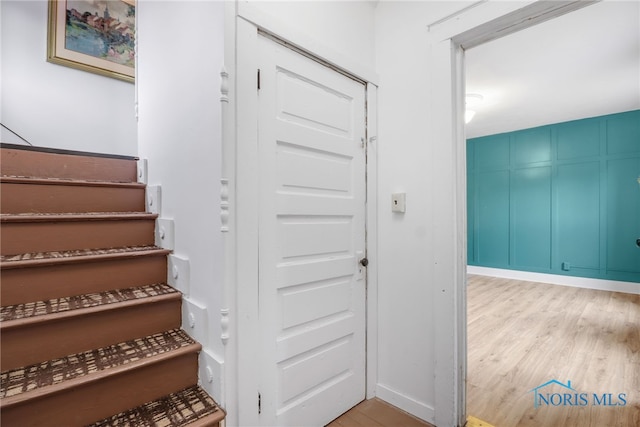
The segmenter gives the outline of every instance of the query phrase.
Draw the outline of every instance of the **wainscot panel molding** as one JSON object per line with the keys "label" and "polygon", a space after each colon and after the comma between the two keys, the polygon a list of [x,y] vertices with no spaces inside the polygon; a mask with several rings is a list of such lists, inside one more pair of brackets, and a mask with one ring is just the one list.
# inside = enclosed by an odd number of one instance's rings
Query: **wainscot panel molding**
{"label": "wainscot panel molding", "polygon": [[468,265],[473,266],[640,283],[640,188],[640,110],[549,125],[502,134],[474,138],[467,141],[468,163]]}

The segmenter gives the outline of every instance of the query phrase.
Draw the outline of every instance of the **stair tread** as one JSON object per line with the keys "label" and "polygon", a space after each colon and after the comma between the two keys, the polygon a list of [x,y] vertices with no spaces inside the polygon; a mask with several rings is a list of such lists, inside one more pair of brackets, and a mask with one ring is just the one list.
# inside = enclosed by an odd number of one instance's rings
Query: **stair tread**
{"label": "stair tread", "polygon": [[102,152],[93,152],[58,148],[38,146],[8,143],[4,142],[0,142],[0,149],[5,150],[13,150],[18,151],[46,153],[53,155],[66,156],[75,156],[89,158],[101,158],[121,160],[134,161],[139,160],[139,157],[135,156]]}
{"label": "stair tread", "polygon": [[180,329],[174,329],[145,337],[116,344],[28,366],[5,371],[0,374],[1,382],[0,397],[4,398],[14,396],[44,387],[61,383],[90,374],[125,365],[191,345],[197,343]]}
{"label": "stair tread", "polygon": [[161,283],[156,284],[124,289],[59,298],[43,301],[38,301],[0,307],[0,321],[4,322],[20,320],[32,318],[39,316],[48,315],[101,306],[135,300],[166,295],[179,292],[167,284]]}
{"label": "stair tread", "polygon": [[22,213],[0,214],[0,222],[4,223],[23,222],[36,222],[71,221],[110,220],[141,219],[157,219],[158,214],[146,212],[100,212],[78,213],[50,213]]}
{"label": "stair tread", "polygon": [[205,391],[200,386],[194,386],[140,406],[94,423],[89,427],[135,427],[168,426],[177,427],[198,423],[198,425],[214,425],[224,419],[225,413]]}
{"label": "stair tread", "polygon": [[150,253],[169,253],[172,251],[155,246],[131,246],[129,247],[106,248],[100,249],[82,249],[66,251],[27,253],[12,255],[4,255],[0,256],[0,263],[3,268],[7,268],[21,266],[27,266],[33,264],[47,264],[63,262],[70,262],[98,258],[111,258],[121,256],[129,256],[142,255]]}
{"label": "stair tread", "polygon": [[30,184],[59,185],[82,186],[96,186],[113,187],[136,188],[142,188],[146,187],[146,184],[142,183],[127,181],[88,180],[65,178],[46,178],[27,176],[0,175],[0,182],[7,183]]}

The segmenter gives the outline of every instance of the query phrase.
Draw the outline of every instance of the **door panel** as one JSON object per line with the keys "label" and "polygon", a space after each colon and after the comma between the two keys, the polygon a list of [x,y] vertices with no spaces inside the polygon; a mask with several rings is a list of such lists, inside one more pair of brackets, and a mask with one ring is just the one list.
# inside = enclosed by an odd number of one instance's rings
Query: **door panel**
{"label": "door panel", "polygon": [[351,110],[351,99],[344,97],[344,94],[335,91],[319,82],[306,80],[304,76],[294,74],[284,69],[278,69],[278,84],[280,88],[279,94],[278,119],[287,120],[339,135],[347,135],[353,131],[353,126]]}
{"label": "door panel", "polygon": [[365,148],[362,143],[365,136],[365,86],[270,39],[260,37],[260,73],[258,142],[260,168],[259,277],[260,361],[261,424],[273,426],[323,426],[365,398],[365,298],[366,286],[359,260],[365,255]]}

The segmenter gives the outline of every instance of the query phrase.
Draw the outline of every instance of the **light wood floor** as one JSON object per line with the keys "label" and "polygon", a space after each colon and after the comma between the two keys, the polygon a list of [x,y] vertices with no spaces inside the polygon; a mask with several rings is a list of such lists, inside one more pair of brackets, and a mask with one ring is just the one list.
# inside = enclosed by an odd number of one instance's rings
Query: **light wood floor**
{"label": "light wood floor", "polygon": [[[579,427],[640,426],[640,295],[626,294],[479,276],[470,276],[468,290],[468,362],[467,413],[500,427],[547,426]],[[532,389],[553,379],[565,383],[571,380],[571,386],[579,392],[589,393],[589,405],[584,407],[556,406],[541,406],[535,409]],[[591,405],[592,393],[613,393],[615,403],[618,393],[626,393],[627,406],[607,407]],[[545,389],[550,393],[565,393],[560,386],[552,385]]]}
{"label": "light wood floor", "polygon": [[418,419],[397,408],[394,407],[379,399],[375,398],[361,403],[332,422],[326,427],[433,427],[432,425]]}

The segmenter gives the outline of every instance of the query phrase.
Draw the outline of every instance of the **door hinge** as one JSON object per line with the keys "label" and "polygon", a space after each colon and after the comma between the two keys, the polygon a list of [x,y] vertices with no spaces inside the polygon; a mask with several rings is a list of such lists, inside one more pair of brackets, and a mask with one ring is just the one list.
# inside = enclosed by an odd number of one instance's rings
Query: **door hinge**
{"label": "door hinge", "polygon": [[262,394],[258,393],[258,414],[261,414],[261,395]]}
{"label": "door hinge", "polygon": [[260,69],[258,69],[257,72],[257,89],[260,90],[261,86]]}

